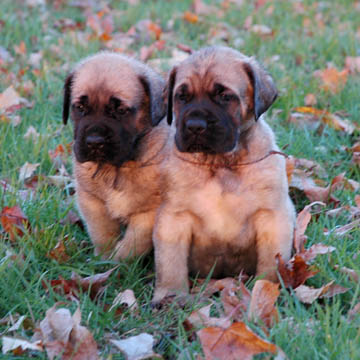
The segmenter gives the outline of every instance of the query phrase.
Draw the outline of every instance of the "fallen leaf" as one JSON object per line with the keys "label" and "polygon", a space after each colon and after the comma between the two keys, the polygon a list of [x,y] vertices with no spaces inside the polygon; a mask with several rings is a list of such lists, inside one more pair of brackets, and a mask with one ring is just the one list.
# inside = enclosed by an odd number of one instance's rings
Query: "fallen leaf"
{"label": "fallen leaf", "polygon": [[192,7],[193,10],[195,14],[200,15],[208,15],[216,13],[219,18],[220,16],[219,17],[220,10],[215,6],[206,4],[201,0],[193,0]]}
{"label": "fallen leaf", "polygon": [[120,305],[124,304],[128,306],[128,308],[132,310],[132,311],[136,311],[138,308],[138,304],[135,296],[133,290],[127,289],[124,291],[119,293],[115,298],[112,305],[109,310],[110,311]]}
{"label": "fallen leaf", "polygon": [[42,341],[50,360],[61,357],[62,360],[98,360],[97,345],[91,333],[86,327],[80,325],[81,321],[81,313],[79,307],[72,316],[69,310],[65,308],[56,309],[58,304],[56,304],[47,311],[45,317],[40,323],[39,329],[36,329],[34,338]]}
{"label": "fallen leaf", "polygon": [[22,339],[5,336],[3,336],[2,339],[2,353],[5,354],[9,352],[13,352],[13,354],[20,355],[27,350],[39,351],[43,351],[43,347],[41,341],[30,342]]}
{"label": "fallen leaf", "polygon": [[321,88],[334,94],[335,94],[343,89],[347,81],[349,70],[344,68],[342,71],[338,71],[336,68],[330,67],[323,70],[318,70],[314,72],[314,76],[321,80]]}
{"label": "fallen leaf", "polygon": [[11,326],[7,331],[8,332],[17,331],[21,326],[23,322],[26,318],[25,314],[24,316],[23,314],[16,322],[16,323]]}
{"label": "fallen leaf", "polygon": [[360,72],[360,56],[356,57],[352,57],[348,56],[345,59],[345,68],[348,69],[349,73],[353,74],[358,72],[359,74]]}
{"label": "fallen leaf", "polygon": [[360,302],[356,304],[353,308],[349,310],[348,315],[350,321],[352,321],[356,318],[359,313],[360,315]]}
{"label": "fallen leaf", "polygon": [[274,34],[273,30],[269,27],[265,25],[259,24],[254,24],[250,27],[250,31],[255,34],[264,37],[269,37],[274,35]]}
{"label": "fallen leaf", "polygon": [[210,317],[210,310],[212,303],[203,307],[198,310],[194,311],[188,316],[184,322],[184,326],[185,326],[187,330],[193,329],[193,328],[217,326],[219,327],[226,328],[231,325],[231,320],[227,317]]}
{"label": "fallen leaf", "polygon": [[47,257],[48,257],[55,260],[59,263],[64,263],[69,261],[70,257],[66,252],[66,248],[63,240],[59,240],[55,246],[47,255]]}
{"label": "fallen leaf", "polygon": [[183,19],[187,22],[192,23],[190,24],[194,24],[198,22],[198,16],[195,14],[189,11],[185,11],[183,15]]}
{"label": "fallen leaf", "polygon": [[85,228],[84,224],[82,220],[79,216],[78,214],[71,210],[70,210],[65,217],[66,218],[61,219],[60,222],[61,225],[69,224],[70,225],[74,225],[78,226],[81,230],[85,230]]}
{"label": "fallen leaf", "polygon": [[1,222],[3,228],[5,232],[9,233],[10,238],[11,242],[15,240],[16,236],[22,237],[26,230],[24,229],[30,230],[30,226],[29,222],[27,218],[19,206],[16,205],[12,207],[7,207],[7,206],[3,208],[0,214]]}
{"label": "fallen leaf", "polygon": [[304,245],[306,241],[307,237],[308,236],[304,235],[307,227],[311,219],[311,214],[310,210],[314,205],[318,205],[325,206],[325,204],[321,202],[317,201],[310,204],[305,207],[297,216],[295,229],[294,236],[294,247],[296,252],[298,253],[303,251],[304,249]]}
{"label": "fallen leaf", "polygon": [[9,111],[9,109],[23,104],[28,104],[28,101],[20,96],[15,90],[12,85],[0,94],[0,110]]}
{"label": "fallen leaf", "polygon": [[205,356],[207,360],[213,359],[224,360],[236,360],[240,359],[245,360],[249,360],[253,358],[253,355],[259,354],[265,352],[270,352],[274,354],[277,352],[277,347],[273,344],[263,340],[254,333],[242,322],[237,322],[232,324],[229,328],[224,329],[220,327],[209,327],[198,331],[197,334],[200,340]]}
{"label": "fallen leaf", "polygon": [[245,315],[247,312],[250,305],[251,297],[251,293],[241,281],[239,285],[228,285],[224,287],[221,291],[221,301],[223,305],[224,311],[227,316],[237,321],[241,321],[244,320]]}
{"label": "fallen leaf", "polygon": [[345,132],[351,135],[355,129],[359,128],[359,126],[353,123],[347,119],[343,119],[339,116],[335,114],[329,112],[325,110],[322,110],[308,106],[303,107],[298,107],[294,108],[289,120],[291,122],[300,123],[296,118],[296,114],[302,114],[309,115],[311,120],[315,124],[321,122],[328,125],[336,130]]}
{"label": "fallen leaf", "polygon": [[324,231],[324,235],[330,235],[343,236],[354,229],[354,228],[358,228],[360,224],[360,219],[357,219],[343,226],[336,227],[333,229]]}
{"label": "fallen leaf", "polygon": [[316,256],[330,253],[336,250],[336,248],[332,246],[328,246],[321,243],[319,243],[312,245],[309,249],[305,249],[298,253],[298,255],[302,257],[302,258],[305,262],[309,262],[316,258]]}
{"label": "fallen leaf", "polygon": [[19,181],[22,182],[31,177],[39,166],[41,164],[39,163],[32,164],[27,162],[20,168],[19,173]]}
{"label": "fallen leaf", "polygon": [[312,106],[316,105],[317,102],[316,95],[315,95],[311,93],[310,93],[306,95],[304,101],[305,106]]}
{"label": "fallen leaf", "polygon": [[280,293],[279,289],[279,285],[267,280],[257,280],[255,284],[251,294],[251,298],[248,315],[249,320],[262,321],[268,328],[273,327],[274,323],[278,321],[278,312],[275,306],[275,303]]}
{"label": "fallen leaf", "polygon": [[29,126],[29,127],[23,137],[25,139],[35,141],[38,139],[39,135],[39,134],[36,129],[32,126]]}
{"label": "fallen leaf", "polygon": [[337,265],[334,267],[340,271],[340,272],[348,275],[350,279],[356,283],[356,284],[360,282],[360,276],[355,270],[345,267],[340,267]]}
{"label": "fallen leaf", "polygon": [[334,284],[334,281],[332,281],[320,288],[314,288],[303,285],[298,286],[294,291],[297,297],[301,302],[305,303],[310,304],[319,298],[330,297],[339,294],[343,293],[349,290],[348,288],[344,288],[338,285]]}
{"label": "fallen leaf", "polygon": [[282,258],[280,254],[276,254],[276,259],[278,266],[278,270],[284,284],[286,288],[290,287],[294,289],[303,284],[308,279],[312,277],[319,272],[315,270],[312,270],[309,266],[303,259],[300,255],[295,255],[289,262],[285,263]]}
{"label": "fallen leaf", "polygon": [[151,358],[157,358],[161,359],[161,356],[153,352],[153,348],[155,341],[153,336],[146,333],[142,333],[138,335],[128,338],[124,340],[115,340],[111,339],[110,342],[117,347],[120,351],[124,353],[126,360],[139,360]]}

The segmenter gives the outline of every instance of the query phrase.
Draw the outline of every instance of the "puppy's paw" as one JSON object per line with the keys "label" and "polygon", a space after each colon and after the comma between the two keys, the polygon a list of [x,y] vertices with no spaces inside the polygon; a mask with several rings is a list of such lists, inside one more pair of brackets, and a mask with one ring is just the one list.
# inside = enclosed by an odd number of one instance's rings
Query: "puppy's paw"
{"label": "puppy's paw", "polygon": [[151,307],[155,309],[159,309],[163,307],[165,305],[170,304],[176,302],[178,305],[183,306],[189,296],[187,291],[183,290],[172,290],[164,288],[157,288],[154,293],[153,299],[152,299],[151,303]]}

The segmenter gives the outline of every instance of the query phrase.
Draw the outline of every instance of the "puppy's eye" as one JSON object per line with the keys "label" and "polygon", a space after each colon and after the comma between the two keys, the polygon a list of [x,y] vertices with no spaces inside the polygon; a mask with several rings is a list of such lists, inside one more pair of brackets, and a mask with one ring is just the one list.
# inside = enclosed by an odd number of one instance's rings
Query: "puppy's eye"
{"label": "puppy's eye", "polygon": [[187,94],[183,92],[182,92],[178,94],[177,93],[177,97],[179,101],[185,103],[187,102],[189,97],[188,94]]}
{"label": "puppy's eye", "polygon": [[232,95],[226,93],[222,93],[220,96],[220,100],[223,102],[230,102],[228,101],[232,100]]}
{"label": "puppy's eye", "polygon": [[116,109],[116,111],[119,115],[123,115],[122,116],[127,114],[129,111],[129,109],[128,108],[120,107]]}

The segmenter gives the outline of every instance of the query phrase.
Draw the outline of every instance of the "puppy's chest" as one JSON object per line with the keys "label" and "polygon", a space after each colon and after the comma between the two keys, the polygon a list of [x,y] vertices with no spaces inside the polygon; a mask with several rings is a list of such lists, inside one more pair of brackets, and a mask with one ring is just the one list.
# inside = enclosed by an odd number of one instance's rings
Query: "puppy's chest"
{"label": "puppy's chest", "polygon": [[232,172],[221,172],[201,186],[196,187],[188,198],[188,204],[192,211],[200,220],[199,232],[207,232],[209,236],[225,239],[232,239],[237,236],[247,225],[248,219],[258,208],[258,190],[254,184],[252,184],[233,173]]}

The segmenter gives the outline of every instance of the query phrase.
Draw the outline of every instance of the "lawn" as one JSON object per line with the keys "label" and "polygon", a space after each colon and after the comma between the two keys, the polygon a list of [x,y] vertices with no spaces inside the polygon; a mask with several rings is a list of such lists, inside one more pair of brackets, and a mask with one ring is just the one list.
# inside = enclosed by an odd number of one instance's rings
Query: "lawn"
{"label": "lawn", "polygon": [[[123,359],[124,355],[110,342],[146,332],[154,336],[154,351],[167,359],[196,359],[204,354],[199,338],[186,321],[191,313],[210,303],[209,297],[200,294],[184,306],[172,302],[158,311],[150,306],[154,285],[154,264],[151,256],[119,263],[94,257],[92,243],[77,218],[71,174],[71,157],[72,125],[62,126],[62,90],[65,77],[77,61],[86,56],[105,49],[127,53],[145,61],[165,75],[174,63],[187,56],[186,50],[214,44],[228,45],[257,58],[273,76],[279,90],[279,97],[266,116],[274,131],[280,148],[294,159],[307,159],[314,162],[305,169],[296,162],[289,174],[292,182],[290,192],[298,212],[313,201],[322,200],[326,205],[314,207],[311,220],[306,230],[306,248],[318,243],[334,247],[333,252],[315,257],[311,266],[319,272],[305,282],[307,286],[318,288],[332,281],[347,290],[334,296],[319,298],[310,303],[304,303],[282,283],[277,301],[278,321],[270,327],[246,317],[244,321],[257,335],[281,348],[289,359],[360,359],[360,295],[360,230],[356,219],[360,217],[360,183],[360,138],[360,1],[282,1],[260,0],[178,1],[2,0],[0,15],[0,158],[0,211],[17,205],[27,220],[22,231],[9,230],[3,214],[0,229],[0,335],[30,340],[49,308],[59,301],[73,313],[80,306],[83,324],[94,335],[101,359]],[[101,290],[75,285],[70,280],[74,273],[83,278],[105,272],[114,268]],[[46,352],[17,350],[0,355],[0,359],[47,359]],[[111,306],[117,294],[127,289],[133,290],[139,307]],[[211,313],[214,317],[223,315],[221,298],[214,294]],[[322,191],[340,173],[345,177],[324,196]],[[294,183],[298,174],[305,176],[311,192]],[[9,330],[21,315],[25,319],[17,329]],[[245,285],[251,290],[256,282],[251,278]],[[268,353],[254,356],[263,359],[273,357]],[[319,116],[307,112],[321,109]],[[351,277],[343,268],[354,270]],[[340,228],[351,223],[348,229]]]}

